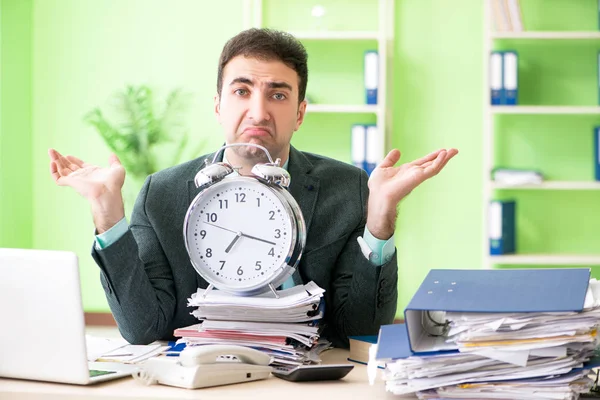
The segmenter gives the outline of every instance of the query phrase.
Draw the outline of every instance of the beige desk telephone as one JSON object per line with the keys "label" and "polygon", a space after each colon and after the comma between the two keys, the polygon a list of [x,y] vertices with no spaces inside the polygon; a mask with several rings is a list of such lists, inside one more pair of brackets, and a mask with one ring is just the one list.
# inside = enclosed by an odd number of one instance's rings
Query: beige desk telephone
{"label": "beige desk telephone", "polygon": [[186,347],[178,357],[157,357],[150,359],[141,365],[134,378],[146,384],[161,384],[191,389],[245,382],[269,378],[272,369],[269,365],[272,357],[264,353],[248,347],[229,345],[203,345]]}

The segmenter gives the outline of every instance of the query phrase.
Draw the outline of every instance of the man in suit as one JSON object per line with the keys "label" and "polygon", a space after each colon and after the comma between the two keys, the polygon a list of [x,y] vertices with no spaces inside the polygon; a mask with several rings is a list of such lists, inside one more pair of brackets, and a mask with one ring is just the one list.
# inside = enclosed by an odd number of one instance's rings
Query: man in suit
{"label": "man in suit", "polygon": [[[220,58],[214,107],[216,116],[223,128],[226,144],[251,143],[264,146],[274,159],[278,158],[291,175],[290,192],[299,204],[307,225],[307,244],[297,271],[285,286],[313,281],[325,290],[325,335],[337,346],[348,347],[348,336],[376,334],[380,325],[392,322],[396,311],[397,299],[397,266],[393,236],[398,202],[425,180],[437,174],[456,153],[455,149],[437,151],[416,161],[395,167],[400,157],[399,150],[392,150],[369,178],[364,171],[344,163],[298,150],[289,145],[293,134],[300,128],[306,111],[307,55],[301,43],[287,33],[263,29],[249,29],[227,41]],[[187,298],[199,288],[204,288],[208,285],[197,273],[189,260],[182,231],[186,211],[197,192],[193,181],[208,155],[156,173],[147,178],[134,206],[130,224],[126,222],[121,191],[126,173],[115,155],[111,155],[107,169],[90,165],[73,156],[63,156],[52,148],[49,152],[51,173],[58,185],[71,186],[89,201],[97,233],[92,252],[101,272],[101,281],[112,311],[123,337],[131,343],[145,343],[172,337],[174,329],[196,323],[187,306]],[[228,163],[239,168],[239,174],[247,174],[256,163],[265,161],[265,154],[254,146],[228,147],[223,154]]]}

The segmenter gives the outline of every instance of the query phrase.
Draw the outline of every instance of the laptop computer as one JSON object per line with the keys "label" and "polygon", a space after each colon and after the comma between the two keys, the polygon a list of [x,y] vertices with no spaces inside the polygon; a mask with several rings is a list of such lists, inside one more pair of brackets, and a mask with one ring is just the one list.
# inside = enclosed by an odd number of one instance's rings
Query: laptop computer
{"label": "laptop computer", "polygon": [[0,332],[0,377],[35,380],[85,385],[131,375],[137,369],[135,365],[112,363],[88,363],[87,357],[84,316],[81,295],[78,264],[78,259],[75,253],[63,251],[19,249],[0,248],[0,316],[2,320]]}

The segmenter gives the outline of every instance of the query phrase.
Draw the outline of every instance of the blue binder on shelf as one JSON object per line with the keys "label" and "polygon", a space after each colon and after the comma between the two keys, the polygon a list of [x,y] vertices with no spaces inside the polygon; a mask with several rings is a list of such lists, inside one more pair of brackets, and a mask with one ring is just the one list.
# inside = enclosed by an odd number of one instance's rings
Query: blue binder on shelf
{"label": "blue binder on shelf", "polygon": [[503,54],[503,77],[504,99],[504,104],[509,105],[518,105],[518,56],[516,51],[505,51]]}
{"label": "blue binder on shelf", "polygon": [[[445,322],[445,312],[500,313],[535,312],[580,312],[583,308],[591,273],[589,268],[559,268],[551,269],[447,270],[434,269],[430,271],[406,308],[404,312],[409,348],[411,352],[417,354],[441,351],[457,351],[454,343],[446,343],[444,335],[433,336],[440,325]],[[386,340],[380,337],[378,346],[386,346]]]}
{"label": "blue binder on shelf", "polygon": [[[598,104],[600,104],[600,51],[598,52],[597,65],[597,77],[598,83],[597,81],[598,95]],[[600,2],[600,0],[599,0],[599,4]]]}
{"label": "blue binder on shelf", "polygon": [[370,50],[365,52],[364,59],[364,82],[366,94],[366,104],[371,105],[376,105],[378,97],[378,89],[379,81],[378,77],[379,73],[379,63],[378,52],[375,50]]}
{"label": "blue binder on shelf", "polygon": [[361,124],[352,125],[351,134],[351,156],[353,165],[361,169],[365,169],[366,163],[366,139],[367,141],[366,132],[366,126]]}
{"label": "blue binder on shelf", "polygon": [[504,95],[503,78],[503,61],[502,52],[497,51],[493,51],[490,55],[490,74],[489,78],[490,90],[490,97],[491,105],[499,105],[503,104]]}
{"label": "blue binder on shelf", "polygon": [[383,141],[383,136],[379,134],[379,129],[378,131],[377,125],[366,125],[366,158],[365,169],[370,177],[373,171],[382,160],[383,148],[384,148]]}
{"label": "blue binder on shelf", "polygon": [[600,181],[600,127],[595,127],[594,130],[594,173],[595,179],[596,181]]}
{"label": "blue binder on shelf", "polygon": [[489,205],[489,247],[490,255],[498,255],[511,254],[516,252],[516,202],[513,200],[492,200]]}

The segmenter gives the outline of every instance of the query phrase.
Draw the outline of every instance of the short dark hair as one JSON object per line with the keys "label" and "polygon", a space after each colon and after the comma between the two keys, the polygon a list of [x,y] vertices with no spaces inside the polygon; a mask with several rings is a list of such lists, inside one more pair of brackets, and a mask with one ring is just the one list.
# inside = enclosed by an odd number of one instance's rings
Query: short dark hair
{"label": "short dark hair", "polygon": [[268,61],[277,60],[282,62],[291,68],[295,70],[298,76],[299,98],[299,103],[305,99],[308,74],[307,60],[308,56],[305,48],[300,41],[288,33],[276,30],[264,28],[252,28],[241,32],[229,40],[225,45],[222,51],[219,61],[217,81],[217,93],[221,96],[223,81],[223,70],[229,61],[235,57],[241,55]]}

